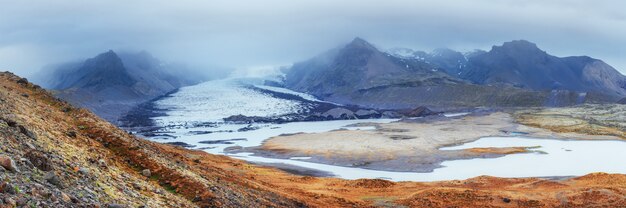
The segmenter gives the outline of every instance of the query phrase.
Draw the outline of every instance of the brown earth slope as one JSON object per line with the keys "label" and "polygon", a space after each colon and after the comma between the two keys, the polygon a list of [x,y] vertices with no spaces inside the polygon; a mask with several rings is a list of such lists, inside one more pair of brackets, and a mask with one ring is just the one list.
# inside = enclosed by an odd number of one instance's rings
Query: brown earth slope
{"label": "brown earth slope", "polygon": [[77,108],[56,99],[44,90],[10,73],[0,73],[0,178],[0,207],[201,207],[360,207],[383,206],[432,207],[586,207],[593,206],[626,207],[626,175],[598,173],[571,179],[555,181],[543,179],[507,179],[488,177],[480,177],[462,181],[449,181],[430,183],[402,182],[398,183],[374,179],[349,180],[295,176],[272,168],[256,166],[239,160],[152,142],[137,138],[103,120],[86,110]]}
{"label": "brown earth slope", "polygon": [[614,104],[610,105],[588,104],[573,107],[559,108],[540,108],[523,110],[515,112],[514,116],[519,123],[530,126],[541,128],[548,129],[554,132],[572,132],[589,135],[596,135],[615,136],[626,140],[626,105]]}

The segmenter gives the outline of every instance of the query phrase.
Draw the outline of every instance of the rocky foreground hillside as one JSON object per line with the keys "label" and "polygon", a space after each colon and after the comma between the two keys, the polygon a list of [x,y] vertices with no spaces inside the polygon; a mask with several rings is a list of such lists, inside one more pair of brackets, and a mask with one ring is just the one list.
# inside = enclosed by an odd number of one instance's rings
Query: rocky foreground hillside
{"label": "rocky foreground hillside", "polygon": [[429,183],[397,182],[374,179],[349,180],[296,176],[275,169],[257,166],[227,157],[147,141],[136,137],[99,118],[89,111],[77,108],[52,96],[46,91],[10,73],[0,73],[0,200],[0,207],[347,207],[403,206],[410,207],[584,207],[595,206],[618,207],[626,206],[626,175],[597,173],[571,179],[553,180],[531,178],[519,179],[504,179],[484,176],[461,181],[449,181]]}

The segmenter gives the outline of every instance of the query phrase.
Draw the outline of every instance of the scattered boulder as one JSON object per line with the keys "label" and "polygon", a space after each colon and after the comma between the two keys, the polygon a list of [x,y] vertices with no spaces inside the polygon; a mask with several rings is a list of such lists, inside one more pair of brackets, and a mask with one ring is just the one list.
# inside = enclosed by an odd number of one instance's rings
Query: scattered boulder
{"label": "scattered boulder", "polygon": [[0,166],[1,166],[7,170],[14,172],[19,172],[19,170],[17,167],[15,162],[8,156],[4,155],[0,155]]}
{"label": "scattered boulder", "polygon": [[74,131],[69,131],[65,134],[68,136],[72,138],[76,138],[76,132]]}
{"label": "scattered boulder", "polygon": [[17,122],[16,122],[12,119],[9,118],[12,117],[16,117],[13,115],[9,115],[8,118],[0,118],[0,120],[2,120],[6,122],[8,126],[12,127],[16,127],[17,126]]}
{"label": "scattered boulder", "polygon": [[141,172],[143,176],[150,177],[151,175],[151,171],[148,169],[143,169],[145,170],[141,170],[143,171]]}
{"label": "scattered boulder", "polygon": [[90,173],[89,169],[84,167],[80,167],[78,172],[80,172],[82,174],[86,175]]}
{"label": "scattered boulder", "polygon": [[71,199],[69,195],[65,193],[61,192],[61,199],[65,202],[67,203],[71,202]]}
{"label": "scattered boulder", "polygon": [[241,132],[242,132],[254,130],[260,129],[262,127],[256,126],[251,125],[253,124],[249,124],[248,126],[241,128],[236,131]]}
{"label": "scattered boulder", "polygon": [[355,114],[358,118],[363,119],[371,118],[375,118],[380,116],[380,113],[378,111],[372,110],[368,110],[360,109],[356,111]]}
{"label": "scattered boulder", "polygon": [[402,116],[402,115],[394,111],[384,111],[381,116],[381,118],[401,118]]}
{"label": "scattered boulder", "polygon": [[51,163],[47,156],[43,153],[39,151],[35,150],[30,150],[32,151],[29,151],[24,155],[26,159],[28,159],[34,166],[43,171],[49,171],[53,169],[51,165]]}
{"label": "scattered boulder", "polygon": [[20,207],[24,207],[28,202],[28,199],[24,197],[19,197],[16,201],[16,205]]}
{"label": "scattered boulder", "polygon": [[142,188],[140,184],[136,183],[132,183],[133,188],[137,190],[141,190],[141,188]]}
{"label": "scattered boulder", "polygon": [[61,184],[61,181],[59,177],[52,171],[49,171],[51,172],[47,172],[44,176],[44,179],[51,184],[58,186],[62,185]]}
{"label": "scattered boulder", "polygon": [[63,107],[61,110],[61,111],[66,113],[71,111],[73,109],[70,107]]}
{"label": "scattered boulder", "polygon": [[8,182],[2,182],[0,185],[0,191],[4,193],[15,194],[17,193],[17,191],[14,187],[14,185]]}
{"label": "scattered boulder", "polygon": [[34,168],[34,166],[30,161],[29,159],[25,158],[20,158],[20,162],[30,168]]}
{"label": "scattered boulder", "polygon": [[5,204],[9,205],[9,207],[16,207],[17,205],[15,201],[14,199],[13,201],[13,199],[9,197],[5,197],[3,200]]}
{"label": "scattered boulder", "polygon": [[426,107],[422,106],[420,106],[410,111],[406,114],[406,116],[413,117],[420,117],[432,115],[438,114],[437,113],[431,110]]}
{"label": "scattered boulder", "polygon": [[23,85],[28,83],[28,80],[26,78],[22,78],[17,81],[18,84],[22,84]]}
{"label": "scattered boulder", "polygon": [[100,159],[97,161],[99,166],[103,168],[107,167],[107,164],[105,160],[104,159]]}
{"label": "scattered boulder", "polygon": [[34,133],[33,133],[25,127],[21,125],[18,126],[20,132],[28,137],[33,139],[37,139]]}
{"label": "scattered boulder", "polygon": [[338,107],[329,110],[323,113],[321,116],[330,119],[355,119],[357,118],[355,114],[351,111],[345,108]]}

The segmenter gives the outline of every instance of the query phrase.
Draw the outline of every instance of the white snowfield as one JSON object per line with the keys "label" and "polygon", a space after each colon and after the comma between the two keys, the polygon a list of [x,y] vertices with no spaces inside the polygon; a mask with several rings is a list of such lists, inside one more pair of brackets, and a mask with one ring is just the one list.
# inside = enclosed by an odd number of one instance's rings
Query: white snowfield
{"label": "white snowfield", "polygon": [[[172,109],[167,112],[167,116],[155,118],[156,122],[163,125],[172,124],[180,124],[192,121],[199,122],[221,122],[223,118],[234,115],[257,116],[276,116],[291,113],[296,113],[308,110],[298,101],[276,98],[245,87],[248,83],[248,79],[241,79],[233,78],[206,82],[196,85],[182,88],[177,92],[166,98],[160,100],[155,103],[157,108],[164,109]],[[301,95],[305,98],[310,98],[310,95]],[[284,89],[283,92],[289,92]]]}

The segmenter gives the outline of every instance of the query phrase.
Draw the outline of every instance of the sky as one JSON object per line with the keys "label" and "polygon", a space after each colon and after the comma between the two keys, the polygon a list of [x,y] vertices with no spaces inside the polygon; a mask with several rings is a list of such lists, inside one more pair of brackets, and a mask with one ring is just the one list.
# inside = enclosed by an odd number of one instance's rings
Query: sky
{"label": "sky", "polygon": [[412,0],[386,0],[382,1],[364,0],[251,0],[247,1],[227,0],[127,0],[123,1],[101,0],[0,0],[0,71],[8,70],[27,77],[37,73],[46,65],[85,59],[109,50],[137,51],[146,50],[164,61],[185,63],[200,68],[209,68],[217,66],[240,68],[285,65],[304,60],[350,41],[355,37],[361,37],[381,49],[404,47],[428,51],[444,47],[462,51],[477,49],[489,50],[492,45],[499,45],[506,41],[524,39],[535,43],[542,49],[556,56],[586,55],[603,60],[626,74],[626,5],[624,0],[572,0],[568,1],[546,0],[440,0],[434,1]]}

